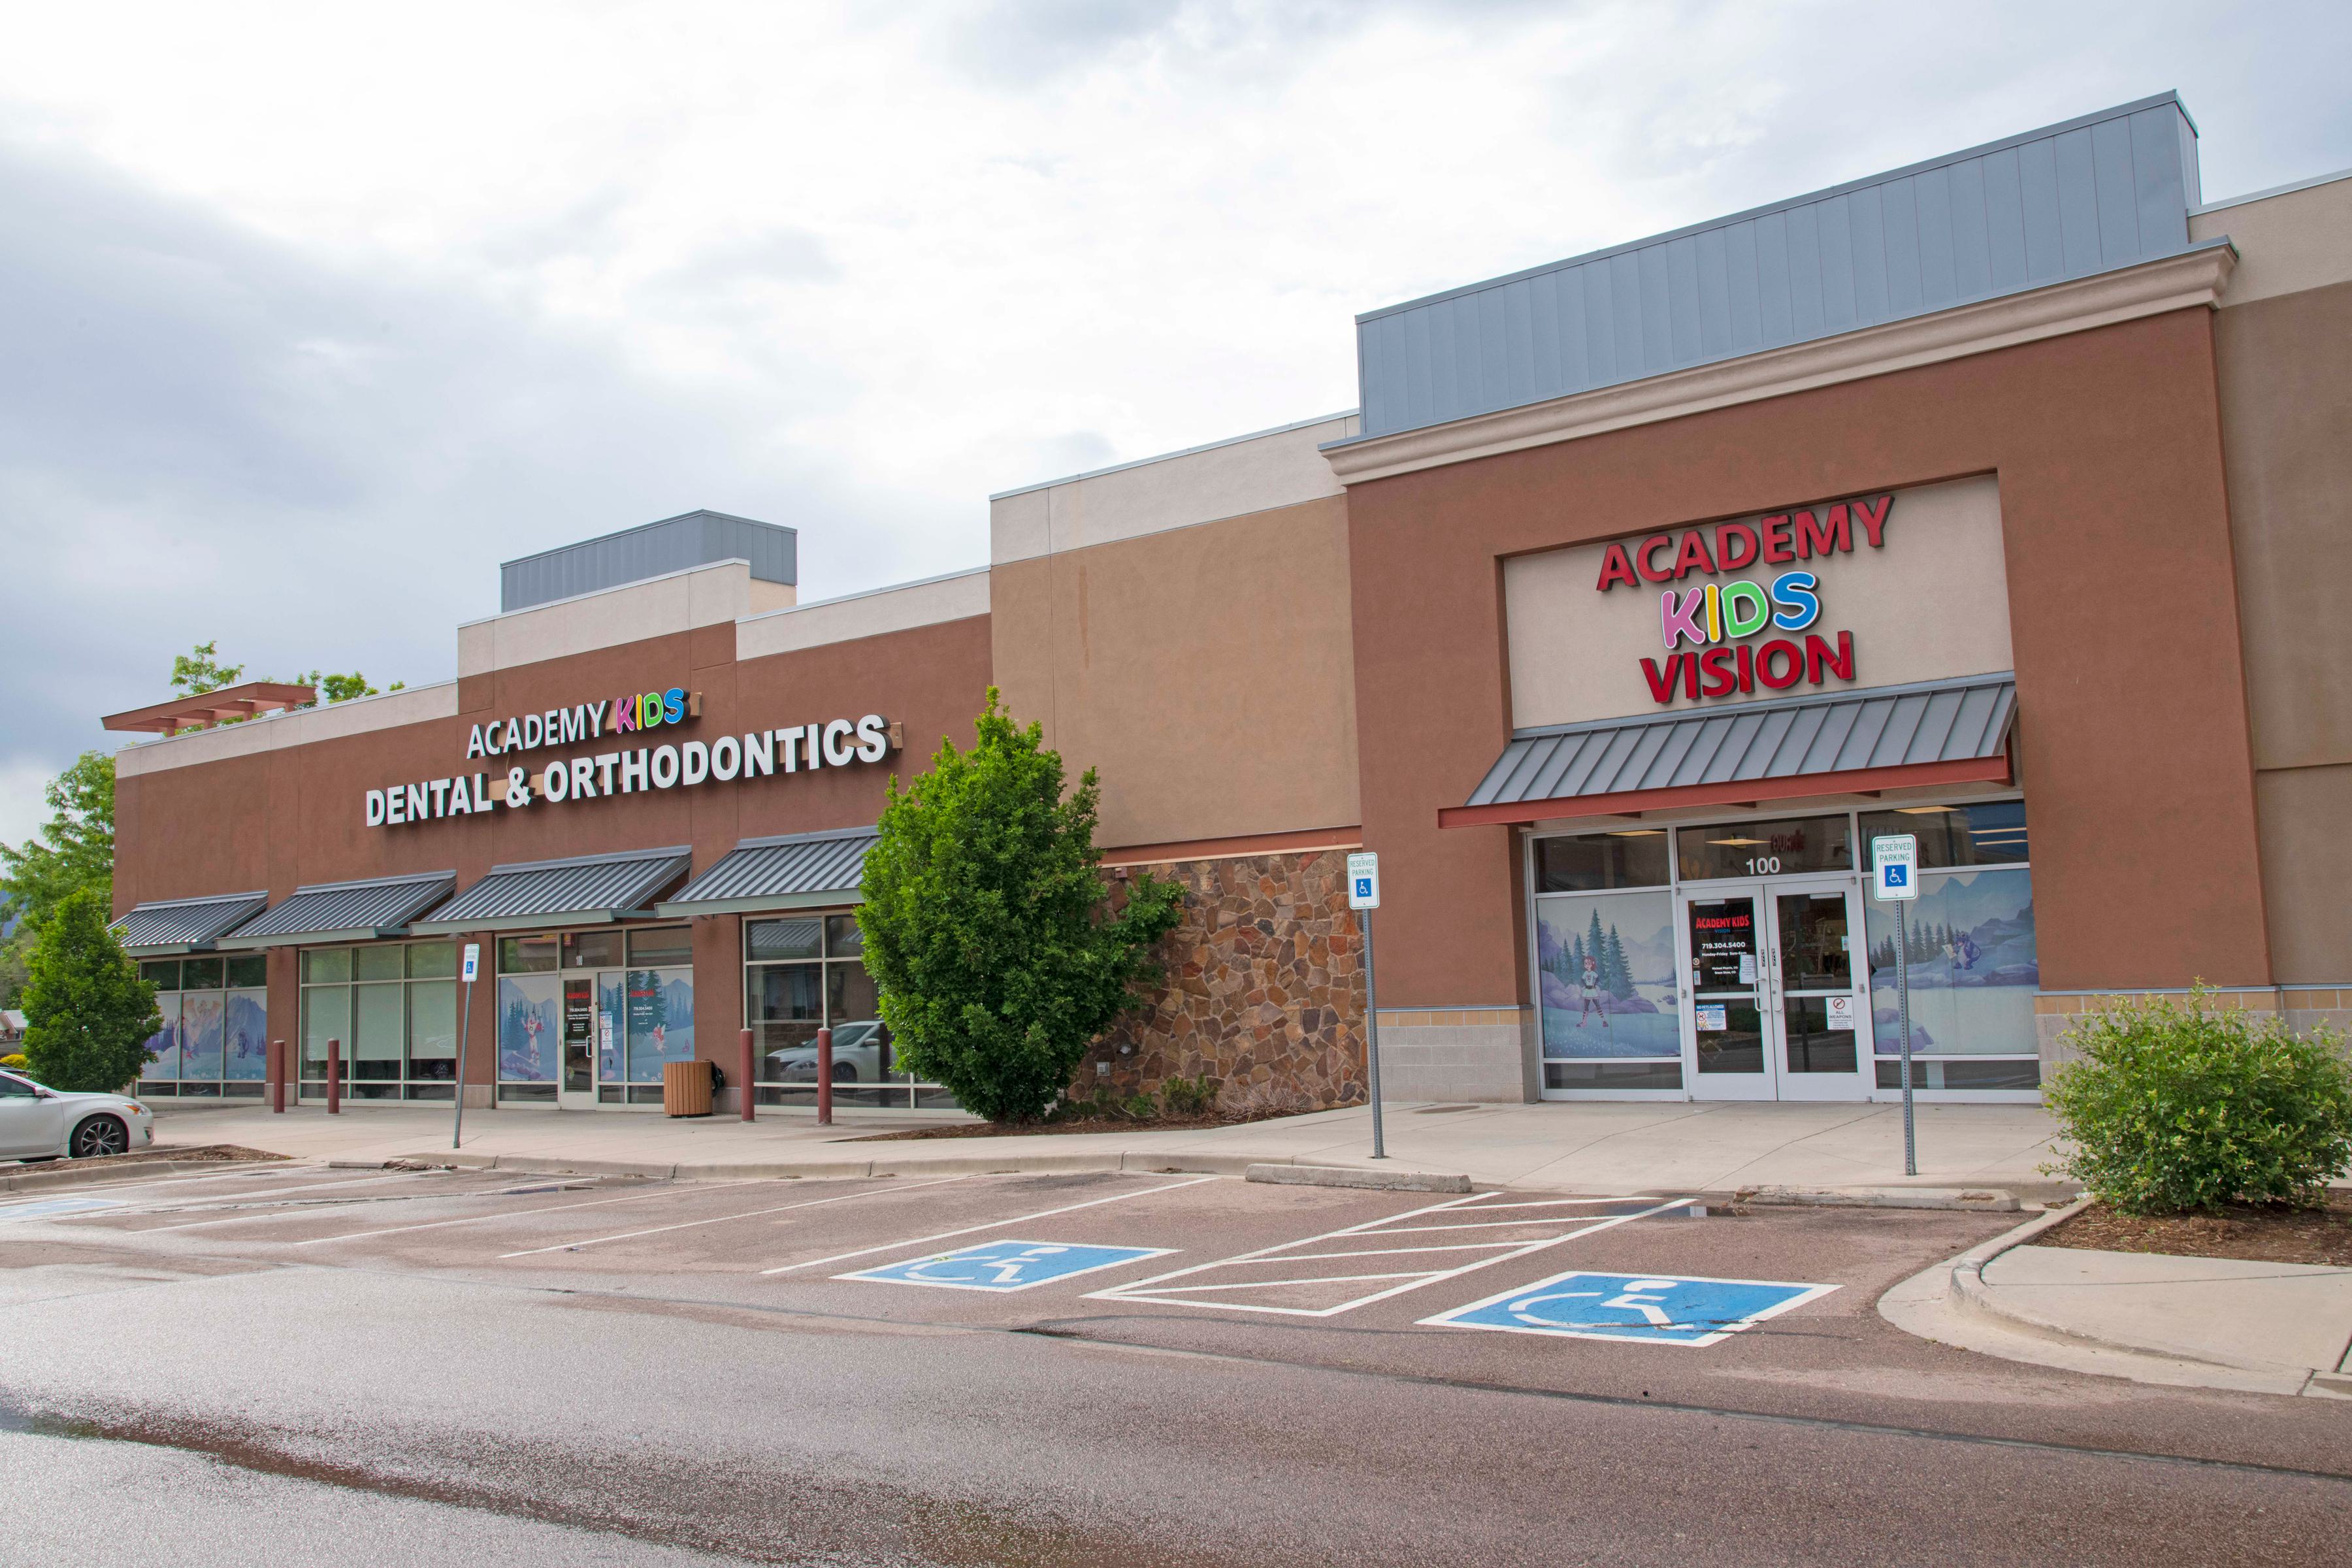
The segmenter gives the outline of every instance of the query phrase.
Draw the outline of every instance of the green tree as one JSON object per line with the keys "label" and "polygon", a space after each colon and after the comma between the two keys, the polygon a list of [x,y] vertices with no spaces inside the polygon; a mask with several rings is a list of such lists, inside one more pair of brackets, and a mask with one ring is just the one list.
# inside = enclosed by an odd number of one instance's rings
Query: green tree
{"label": "green tree", "polygon": [[[189,654],[174,657],[170,681],[175,691],[186,696],[201,695],[238,684],[246,676],[246,665],[223,665],[217,657],[217,639],[194,645]],[[382,694],[362,672],[336,673],[316,669],[296,677],[293,683],[310,685],[318,691],[322,701],[329,704]],[[404,682],[394,681],[385,690],[404,690]],[[224,723],[244,722],[242,718],[234,717],[219,721]],[[266,675],[254,678],[262,682],[274,682],[274,677]]]}
{"label": "green tree", "polygon": [[31,1075],[60,1091],[110,1091],[129,1085],[152,1058],[146,1042],[161,1026],[152,984],[142,980],[108,927],[109,903],[100,889],[86,887],[68,896],[55,909],[33,952],[24,1002],[27,1028],[23,1048]]}
{"label": "green tree", "polygon": [[83,889],[97,889],[102,905],[110,905],[114,853],[115,771],[113,757],[91,751],[85,753],[47,786],[44,796],[53,814],[34,837],[16,847],[0,844],[0,900],[37,934],[64,899]]}
{"label": "green tree", "polygon": [[36,935],[30,926],[20,922],[11,933],[0,941],[0,1007],[14,1008],[20,1006],[23,987],[29,973],[29,956]]}
{"label": "green tree", "polygon": [[892,778],[877,842],[866,858],[859,915],[866,962],[904,1068],[948,1086],[967,1109],[996,1121],[1036,1119],[1067,1086],[1087,1048],[1122,1012],[1143,1004],[1134,987],[1161,974],[1149,950],[1179,921],[1180,885],[1142,873],[1127,881],[1125,900],[1113,910],[1095,845],[1099,781],[1090,769],[1066,796],[1060,755],[1042,745],[1040,726],[1016,727],[992,687],[970,752],[944,741],[929,769],[903,788]]}

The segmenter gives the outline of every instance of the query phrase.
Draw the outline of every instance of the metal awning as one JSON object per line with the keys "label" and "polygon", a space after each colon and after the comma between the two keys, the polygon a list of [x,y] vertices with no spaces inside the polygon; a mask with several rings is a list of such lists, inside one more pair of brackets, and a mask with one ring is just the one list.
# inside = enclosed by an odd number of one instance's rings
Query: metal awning
{"label": "metal awning", "polygon": [[414,917],[447,900],[455,887],[456,872],[443,871],[299,887],[289,898],[217,940],[224,949],[264,949],[276,946],[365,941],[404,934]]}
{"label": "metal awning", "polygon": [[691,864],[689,847],[662,848],[494,866],[488,875],[409,928],[418,935],[586,926],[650,915],[653,898],[685,874]]}
{"label": "metal awning", "polygon": [[657,910],[661,915],[702,915],[797,910],[857,904],[864,859],[879,835],[873,826],[746,839]]}
{"label": "metal awning", "polygon": [[159,957],[211,950],[218,938],[260,911],[267,903],[268,893],[264,890],[199,898],[141,902],[110,926],[127,954],[134,958]]}
{"label": "metal awning", "polygon": [[2008,782],[2013,777],[2008,746],[2015,708],[2014,676],[1999,674],[1544,728],[1517,731],[1465,805],[1440,810],[1439,826],[1452,827],[1600,816],[1974,782]]}

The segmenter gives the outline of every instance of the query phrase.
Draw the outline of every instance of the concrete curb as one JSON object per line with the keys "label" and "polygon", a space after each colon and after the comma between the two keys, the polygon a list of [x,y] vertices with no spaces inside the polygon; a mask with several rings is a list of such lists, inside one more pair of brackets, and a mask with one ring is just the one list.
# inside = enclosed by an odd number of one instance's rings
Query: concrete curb
{"label": "concrete curb", "polygon": [[33,1171],[0,1178],[0,1191],[32,1192],[121,1181],[137,1181],[161,1174],[226,1173],[240,1168],[266,1169],[297,1162],[282,1158],[266,1161],[144,1160],[131,1164],[91,1167],[60,1163],[60,1169]]}
{"label": "concrete curb", "polygon": [[1465,1194],[1474,1190],[1468,1175],[1339,1167],[1262,1163],[1250,1164],[1244,1172],[1244,1180],[1256,1183],[1310,1185],[1406,1192]]}
{"label": "concrete curb", "polygon": [[1857,1206],[1907,1209],[2019,1213],[2021,1205],[2015,1194],[2007,1189],[1865,1186],[1806,1188],[1769,1186],[1740,1190],[1728,1194],[1733,1202],[1798,1206]]}
{"label": "concrete curb", "polygon": [[1986,1283],[1982,1273],[1997,1258],[2015,1247],[2027,1245],[2089,1206],[2094,1200],[2087,1195],[2064,1207],[2039,1216],[1965,1253],[1950,1264],[1948,1295],[1956,1308],[2014,1331],[2096,1351],[2265,1375],[2307,1375],[2311,1383],[2336,1392],[2352,1391],[2352,1380],[2326,1369],[2301,1368],[2252,1358],[2225,1357],[2159,1342],[2108,1338],[2000,1300],[1999,1289]]}

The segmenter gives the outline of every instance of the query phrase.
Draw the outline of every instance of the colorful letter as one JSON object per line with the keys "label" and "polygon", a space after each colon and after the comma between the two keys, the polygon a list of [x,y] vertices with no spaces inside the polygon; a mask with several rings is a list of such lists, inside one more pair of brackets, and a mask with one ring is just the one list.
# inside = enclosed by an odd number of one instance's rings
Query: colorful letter
{"label": "colorful letter", "polygon": [[[1771,611],[1764,590],[1753,581],[1740,580],[1724,586],[1720,592],[1726,636],[1732,640],[1741,638],[1764,629],[1770,620]],[[1747,613],[1743,614],[1741,605],[1747,606]]]}
{"label": "colorful letter", "polygon": [[1801,630],[1818,619],[1822,608],[1817,595],[1818,577],[1811,572],[1797,572],[1781,574],[1773,581],[1770,593],[1773,601],[1779,607],[1772,616],[1774,625],[1784,630]]}
{"label": "colorful letter", "polygon": [[1695,587],[1677,604],[1677,591],[1671,588],[1664,590],[1662,596],[1662,628],[1665,648],[1670,652],[1676,648],[1680,640],[1685,637],[1694,644],[1704,645],[1709,640],[1698,625],[1697,616],[1706,601],[1705,596],[1708,590],[1703,587]]}

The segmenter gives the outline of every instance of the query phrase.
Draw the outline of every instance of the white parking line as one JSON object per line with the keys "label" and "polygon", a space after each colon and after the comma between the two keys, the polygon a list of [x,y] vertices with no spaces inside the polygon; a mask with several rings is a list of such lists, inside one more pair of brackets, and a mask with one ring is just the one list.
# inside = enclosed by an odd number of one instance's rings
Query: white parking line
{"label": "white parking line", "polygon": [[942,1177],[911,1184],[892,1184],[853,1194],[796,1203],[738,1214],[673,1224],[630,1232],[499,1255],[501,1260],[599,1245],[610,1242],[798,1209],[915,1190],[970,1179],[969,1174]]}
{"label": "white parking line", "polygon": [[[666,1186],[660,1189],[615,1198],[479,1215],[408,1225],[336,1236],[310,1238],[289,1244],[299,1247],[372,1237],[425,1229],[481,1223],[640,1201],[655,1197],[678,1194],[679,1188]],[[709,1189],[753,1184],[750,1179],[707,1184]]]}
{"label": "white parking line", "polygon": [[[1335,1276],[1210,1284],[1198,1279],[1214,1270],[1283,1264],[1302,1258],[1290,1249],[1338,1239],[1476,1228],[1482,1224],[1528,1226],[1579,1222],[1587,1216],[1567,1215],[1511,1222],[1477,1222],[1457,1226],[1401,1226],[1395,1222],[1448,1211],[1485,1212],[1489,1192],[1176,1270],[1091,1293],[1087,1299],[1316,1318],[1327,1318],[1553,1247],[1600,1231],[1688,1204],[1689,1198],[1668,1199],[1643,1209],[1577,1225],[1575,1229],[1527,1241],[1497,1244],[1509,1249],[1457,1266],[1388,1275]],[[1295,1289],[1331,1284],[1376,1282],[1386,1278],[1402,1282],[1327,1306],[1307,1307],[1188,1298],[1243,1290]],[[1444,1245],[1394,1249],[1399,1253],[1486,1250],[1485,1245]],[[1344,1253],[1303,1256],[1348,1257]]]}
{"label": "white parking line", "polygon": [[878,1253],[922,1246],[929,1243],[1011,1226],[1142,1196],[1169,1192],[1220,1179],[1214,1176],[1203,1176],[1139,1191],[1121,1194],[928,1236],[904,1239],[833,1256],[761,1270],[762,1275],[779,1275]]}

